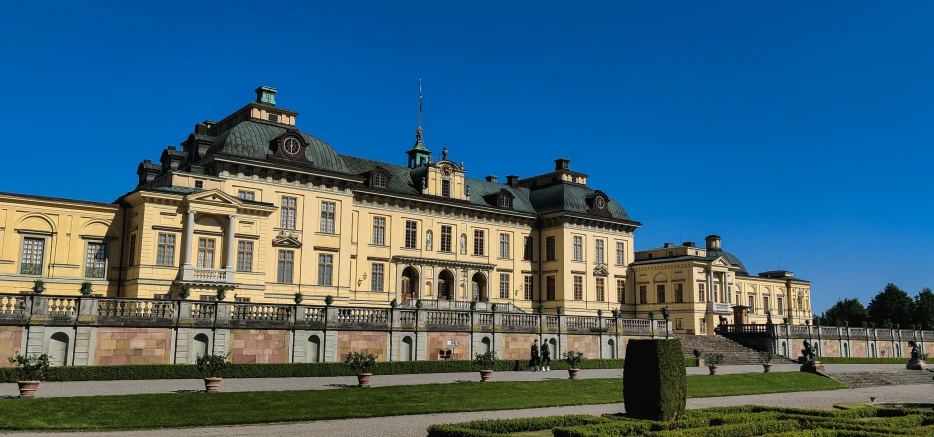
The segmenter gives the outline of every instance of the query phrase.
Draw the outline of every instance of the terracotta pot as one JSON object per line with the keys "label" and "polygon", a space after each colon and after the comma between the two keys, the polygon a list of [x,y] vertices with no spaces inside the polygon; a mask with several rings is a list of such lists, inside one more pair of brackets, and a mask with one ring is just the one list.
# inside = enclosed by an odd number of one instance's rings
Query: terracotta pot
{"label": "terracotta pot", "polygon": [[765,373],[770,373],[772,369],[773,364],[763,364],[764,372]]}
{"label": "terracotta pot", "polygon": [[41,381],[18,381],[19,390],[20,394],[20,398],[33,398],[40,382]]}
{"label": "terracotta pot", "polygon": [[370,385],[370,379],[372,375],[371,373],[359,373],[361,374],[357,374],[358,383],[358,387],[369,387]]}
{"label": "terracotta pot", "polygon": [[708,366],[710,373],[710,375],[716,375],[717,373],[718,366],[716,365],[712,365]]}
{"label": "terracotta pot", "polygon": [[569,379],[574,380],[578,379],[578,377],[580,369],[575,369],[577,368],[573,369],[568,369],[569,377]]}
{"label": "terracotta pot", "polygon": [[211,393],[218,392],[220,383],[223,378],[209,378],[204,378],[205,388],[205,392]]}
{"label": "terracotta pot", "polygon": [[490,381],[493,373],[493,370],[480,370],[481,382],[486,382]]}

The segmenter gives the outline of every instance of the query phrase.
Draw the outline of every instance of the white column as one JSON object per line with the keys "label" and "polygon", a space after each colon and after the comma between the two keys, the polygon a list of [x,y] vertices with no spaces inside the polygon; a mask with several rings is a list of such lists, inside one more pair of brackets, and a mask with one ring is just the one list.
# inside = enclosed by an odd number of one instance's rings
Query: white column
{"label": "white column", "polygon": [[192,247],[194,244],[193,237],[194,221],[195,211],[191,210],[188,210],[185,225],[185,230],[184,265],[188,266],[192,266]]}
{"label": "white column", "polygon": [[715,302],[714,295],[713,277],[714,271],[707,271],[707,286],[708,302]]}
{"label": "white column", "polygon": [[235,241],[236,215],[228,215],[228,224],[226,238],[226,248],[227,256],[225,265],[225,269],[231,271],[235,270],[236,243]]}

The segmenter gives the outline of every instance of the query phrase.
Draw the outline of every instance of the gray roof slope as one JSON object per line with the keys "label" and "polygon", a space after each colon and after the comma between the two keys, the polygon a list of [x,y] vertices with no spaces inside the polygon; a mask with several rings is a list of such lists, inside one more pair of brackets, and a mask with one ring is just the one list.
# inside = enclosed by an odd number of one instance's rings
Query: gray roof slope
{"label": "gray roof slope", "polygon": [[[268,151],[270,141],[286,132],[286,128],[269,124],[248,120],[239,123],[216,137],[207,154],[223,153],[257,159],[265,159]],[[340,155],[327,143],[313,136],[303,132],[298,132],[306,143],[305,156],[318,168],[338,172],[349,172]]]}
{"label": "gray roof slope", "polygon": [[[560,211],[566,211],[582,213],[588,213],[586,198],[596,191],[590,188],[582,185],[563,183],[530,192],[530,200],[535,209],[542,214]],[[610,197],[607,207],[613,218],[631,221],[630,217],[623,207]]]}
{"label": "gray roof slope", "polygon": [[707,249],[707,259],[712,260],[717,258],[722,257],[727,260],[732,266],[737,266],[741,269],[736,273],[743,274],[748,274],[746,268],[742,262],[738,257],[734,255],[729,252],[723,250],[719,250]]}

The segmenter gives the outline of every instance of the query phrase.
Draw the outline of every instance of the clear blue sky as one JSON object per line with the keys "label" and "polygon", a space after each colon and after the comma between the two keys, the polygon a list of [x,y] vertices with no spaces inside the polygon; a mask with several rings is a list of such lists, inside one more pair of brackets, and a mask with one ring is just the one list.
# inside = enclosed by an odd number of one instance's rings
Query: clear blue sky
{"label": "clear blue sky", "polygon": [[865,303],[890,280],[914,294],[923,286],[934,287],[932,147],[934,111],[934,5],[928,2],[647,2],[384,2],[356,2],[113,2],[10,2],[3,6],[0,76],[5,104],[0,107],[1,144],[7,154],[0,172],[0,191],[111,201],[135,186],[137,164],[143,159],[157,160],[164,146],[181,143],[199,120],[219,119],[253,99],[252,89],[262,84],[278,87],[277,103],[300,112],[298,127],[329,142],[340,152],[403,164],[414,135],[418,78],[424,78],[426,145],[435,152],[448,145],[453,160],[464,160],[470,176],[517,174],[524,177],[552,170],[555,157],[570,157],[572,169],[591,174],[590,185],[608,192],[645,226],[636,232],[637,250],[718,233],[753,273],[782,267],[813,281],[814,307],[819,311],[842,297],[857,296]]}

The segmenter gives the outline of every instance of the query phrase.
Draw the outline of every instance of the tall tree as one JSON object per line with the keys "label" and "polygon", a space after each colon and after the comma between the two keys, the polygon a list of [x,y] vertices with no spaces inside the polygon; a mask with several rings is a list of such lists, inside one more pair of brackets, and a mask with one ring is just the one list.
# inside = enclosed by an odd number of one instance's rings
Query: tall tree
{"label": "tall tree", "polygon": [[905,329],[914,321],[915,317],[914,300],[903,290],[892,283],[888,283],[885,288],[872,299],[867,308],[869,316],[869,320],[876,323],[881,327],[890,327],[896,323]]}
{"label": "tall tree", "polygon": [[856,298],[850,299],[840,299],[831,307],[822,314],[820,320],[822,325],[839,326],[844,326],[848,324],[848,326],[858,327],[862,326],[863,322],[868,320],[869,315],[866,309],[860,301]]}
{"label": "tall tree", "polygon": [[929,288],[925,287],[914,297],[915,311],[914,323],[920,325],[919,329],[930,329],[934,328],[934,292]]}

